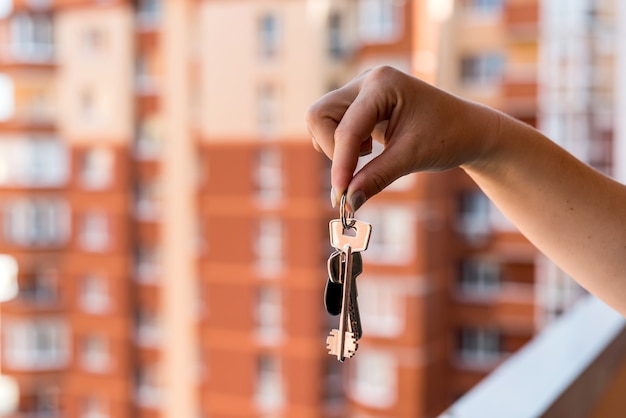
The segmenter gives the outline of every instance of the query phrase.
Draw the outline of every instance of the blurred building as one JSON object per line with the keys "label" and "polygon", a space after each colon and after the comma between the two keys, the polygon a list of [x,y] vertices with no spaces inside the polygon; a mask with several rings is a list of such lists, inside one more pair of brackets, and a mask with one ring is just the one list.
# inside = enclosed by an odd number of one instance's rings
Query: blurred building
{"label": "blurred building", "polygon": [[544,308],[537,301],[535,282],[536,251],[509,224],[461,171],[405,177],[361,208],[356,216],[375,225],[369,250],[364,254],[364,273],[357,280],[364,335],[357,355],[342,365],[326,353],[324,340],[337,321],[324,312],[325,261],[330,253],[327,222],[338,214],[329,207],[330,162],[313,150],[302,118],[309,104],[328,91],[340,86],[364,69],[384,63],[415,74],[463,96],[495,106],[534,126],[538,121],[539,0],[482,1],[314,0],[138,0],[0,1],[0,252],[15,256],[20,266],[20,297],[2,306],[2,372],[17,378],[22,393],[18,417],[399,417],[434,417],[486,375],[503,359],[533,337]]}

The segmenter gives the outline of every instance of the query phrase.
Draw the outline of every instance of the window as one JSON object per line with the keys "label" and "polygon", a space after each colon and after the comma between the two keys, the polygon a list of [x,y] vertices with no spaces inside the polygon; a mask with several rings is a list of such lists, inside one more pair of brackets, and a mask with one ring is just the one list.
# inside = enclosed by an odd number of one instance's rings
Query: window
{"label": "window", "polygon": [[462,0],[461,3],[462,11],[466,14],[476,16],[497,16],[502,12],[503,8],[503,0]]}
{"label": "window", "polygon": [[279,358],[274,355],[266,354],[261,354],[258,359],[257,366],[256,392],[255,399],[258,406],[263,410],[274,410],[280,408],[284,402],[284,391],[281,367]]}
{"label": "window", "polygon": [[78,112],[80,115],[82,120],[88,125],[93,125],[97,122],[98,116],[98,106],[96,94],[93,88],[85,87],[81,92],[78,98]]}
{"label": "window", "polygon": [[274,58],[278,52],[279,34],[277,17],[270,13],[268,13],[260,18],[259,23],[259,35],[258,37],[260,45],[260,52],[261,58],[268,60]]}
{"label": "window", "polygon": [[263,342],[272,343],[277,343],[282,335],[282,311],[281,294],[280,289],[266,286],[258,289],[257,293],[256,308],[256,317],[257,335]]}
{"label": "window", "polygon": [[157,74],[158,69],[157,59],[154,52],[150,50],[142,50],[137,53],[135,64],[135,85],[138,93],[148,95],[157,93],[159,82]]}
{"label": "window", "polygon": [[19,199],[8,201],[4,204],[3,213],[3,236],[6,242],[16,245],[27,246],[58,246],[66,243],[69,235],[69,208],[64,200],[53,198],[31,198],[29,199]]}
{"label": "window", "polygon": [[12,368],[22,370],[37,370],[58,369],[66,366],[69,358],[69,346],[68,342],[69,334],[67,325],[63,320],[54,318],[28,319],[11,319],[3,318],[4,347],[5,351],[4,356],[7,365]]}
{"label": "window", "polygon": [[325,362],[325,369],[323,389],[324,393],[324,399],[326,403],[326,407],[332,409],[341,407],[345,402],[345,397],[342,373],[342,364],[337,361],[336,358],[328,357]]}
{"label": "window", "polygon": [[106,213],[93,211],[83,214],[79,232],[79,242],[82,248],[88,251],[99,252],[107,249],[110,244],[111,236],[108,217]]}
{"label": "window", "polygon": [[99,190],[110,186],[112,181],[114,165],[114,158],[113,153],[108,149],[99,147],[86,150],[82,155],[80,163],[80,179],[83,186],[88,189]]}
{"label": "window", "polygon": [[150,365],[146,365],[140,366],[136,373],[136,401],[140,406],[150,408],[159,408],[160,405],[161,393],[158,377],[158,368],[156,364],[152,364]]}
{"label": "window", "polygon": [[372,234],[369,245],[368,252],[368,260],[372,262],[391,264],[404,264],[412,260],[416,251],[415,232],[415,217],[412,208],[398,206],[368,205],[359,210],[359,218],[376,226],[377,230],[377,234]]}
{"label": "window", "polygon": [[143,160],[150,160],[158,158],[160,156],[163,131],[162,133],[161,121],[160,117],[153,115],[140,119],[138,126],[134,147],[134,152],[136,157]]}
{"label": "window", "polygon": [[107,282],[106,278],[96,274],[89,274],[79,279],[79,298],[78,303],[82,310],[89,313],[98,314],[106,313],[110,308],[111,301]]}
{"label": "window", "polygon": [[144,244],[138,247],[135,252],[135,275],[138,282],[145,283],[149,283],[153,284],[158,282],[158,278],[160,271],[159,251],[156,246],[152,245]]}
{"label": "window", "polygon": [[461,361],[470,365],[488,365],[499,359],[500,355],[500,335],[498,331],[493,329],[465,327],[459,331],[459,338],[458,353]]}
{"label": "window", "polygon": [[20,12],[13,16],[10,24],[11,50],[13,57],[20,61],[33,62],[46,62],[52,59],[53,53],[53,33],[52,20],[50,15],[42,14],[31,14]]}
{"label": "window", "polygon": [[504,71],[504,59],[501,53],[495,52],[466,56],[461,59],[461,81],[464,86],[469,87],[482,87],[491,85],[496,86],[501,83]]}
{"label": "window", "polygon": [[331,58],[338,59],[343,57],[346,53],[347,48],[345,44],[344,33],[344,20],[342,15],[336,12],[330,14],[328,22],[328,52]]}
{"label": "window", "polygon": [[261,204],[266,205],[270,205],[278,203],[282,197],[282,186],[281,155],[278,149],[263,148],[258,151],[257,158],[256,183],[257,187],[257,195]]}
{"label": "window", "polygon": [[149,180],[139,180],[135,187],[135,196],[134,194],[135,202],[134,207],[136,216],[142,220],[153,220],[157,219],[159,212],[159,183],[157,179],[153,179]]}
{"label": "window", "polygon": [[499,265],[488,260],[483,260],[472,259],[461,262],[460,281],[460,290],[465,294],[479,296],[491,295],[498,289],[500,281],[500,270]]}
{"label": "window", "polygon": [[162,11],[162,0],[139,0],[137,8],[137,21],[140,28],[144,29],[148,29],[160,26]]}
{"label": "window", "polygon": [[23,386],[21,389],[25,391],[20,394],[20,401],[19,405],[18,416],[37,417],[60,417],[61,411],[61,396],[59,387],[40,383],[32,386]]}
{"label": "window", "polygon": [[23,276],[19,281],[19,291],[18,296],[20,300],[39,305],[50,305],[58,303],[59,299],[58,290],[58,278],[57,271],[53,269],[37,269],[32,274]]}
{"label": "window", "polygon": [[67,148],[62,142],[51,138],[3,138],[0,142],[0,185],[9,186],[32,187],[61,187],[67,182],[69,169],[69,161]]}
{"label": "window", "polygon": [[405,326],[406,309],[405,302],[406,292],[401,284],[396,282],[389,278],[381,278],[377,279],[367,278],[358,278],[359,305],[363,328],[367,330],[368,334],[377,336],[390,338],[399,336],[404,330]]}
{"label": "window", "polygon": [[49,80],[22,80],[16,85],[15,90],[6,94],[12,94],[4,99],[11,101],[11,106],[15,106],[15,119],[30,125],[42,125],[47,126],[54,123],[55,119],[55,112],[54,83]]}
{"label": "window", "polygon": [[90,396],[83,399],[81,403],[81,411],[79,417],[82,418],[110,418],[110,415],[109,415],[106,401],[99,398],[92,396]]}
{"label": "window", "polygon": [[258,233],[256,243],[257,268],[259,275],[270,278],[274,277],[283,269],[283,261],[282,222],[277,218],[267,218],[259,220]]}
{"label": "window", "polygon": [[259,131],[262,136],[267,137],[274,135],[276,132],[278,122],[279,110],[279,102],[277,90],[275,86],[271,84],[263,84],[260,88],[258,94],[258,115]]}
{"label": "window", "polygon": [[161,331],[159,318],[156,310],[148,307],[140,307],[135,316],[135,339],[138,345],[146,347],[155,347],[159,345],[161,340]]}
{"label": "window", "polygon": [[475,190],[463,192],[460,196],[460,200],[459,204],[460,208],[459,221],[458,225],[459,231],[468,241],[475,242],[484,240],[491,233],[490,208],[490,203],[487,197],[481,191]]}
{"label": "window", "polygon": [[404,1],[400,0],[359,0],[359,31],[361,39],[365,42],[378,43],[384,43],[394,41],[401,36],[403,30],[401,17],[402,16]]}
{"label": "window", "polygon": [[395,403],[397,394],[398,366],[397,361],[391,353],[380,350],[365,350],[355,357],[355,366],[353,369],[352,388],[354,396],[361,403],[365,405],[377,408],[385,408],[391,406]]}
{"label": "window", "polygon": [[110,365],[109,345],[107,339],[100,335],[88,335],[82,339],[80,358],[81,364],[84,369],[91,372],[95,372],[99,373],[106,372]]}

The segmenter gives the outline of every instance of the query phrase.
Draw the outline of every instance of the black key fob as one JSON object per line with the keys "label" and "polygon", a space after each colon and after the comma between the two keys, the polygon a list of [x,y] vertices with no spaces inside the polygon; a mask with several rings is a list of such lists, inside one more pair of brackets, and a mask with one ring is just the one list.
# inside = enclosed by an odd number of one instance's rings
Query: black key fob
{"label": "black key fob", "polygon": [[332,280],[328,279],[326,284],[324,298],[325,303],[325,307],[327,311],[330,315],[336,316],[340,314],[342,308],[343,286],[342,284],[333,282]]}

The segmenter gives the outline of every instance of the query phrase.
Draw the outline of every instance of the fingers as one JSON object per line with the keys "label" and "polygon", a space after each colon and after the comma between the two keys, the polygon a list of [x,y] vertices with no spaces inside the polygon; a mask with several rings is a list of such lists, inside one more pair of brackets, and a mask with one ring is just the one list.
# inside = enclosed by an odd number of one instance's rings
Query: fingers
{"label": "fingers", "polygon": [[[345,193],[352,181],[359,157],[371,153],[373,136],[377,140],[383,142],[388,120],[392,113],[397,99],[394,93],[393,80],[397,75],[398,71],[389,67],[381,67],[363,73],[345,86],[325,95],[307,111],[307,123],[316,149],[320,150],[333,160],[331,175],[333,191],[332,201],[337,202],[340,196]],[[353,207],[360,206],[359,200],[363,201],[379,191],[396,178],[391,178],[398,169],[393,167],[393,159],[383,159],[383,165],[379,162],[373,165],[380,168],[366,170],[374,178],[367,181],[361,180],[363,187],[362,192],[353,196],[355,202]],[[356,192],[357,188],[351,186],[350,189]],[[364,178],[363,174],[354,178]]]}
{"label": "fingers", "polygon": [[328,93],[321,98],[308,109],[306,116],[306,121],[309,131],[312,136],[315,149],[324,152],[331,159],[333,158],[335,141],[334,137],[336,128],[347,110],[357,95],[359,90],[359,77],[343,87]]}
{"label": "fingers", "polygon": [[371,161],[355,174],[351,182],[347,191],[347,200],[350,212],[355,212],[366,200],[380,192],[393,182],[402,176],[410,172],[407,161],[410,157],[402,147],[393,144],[385,149],[386,150]]}
{"label": "fingers", "polygon": [[336,128],[334,134],[334,146],[332,172],[331,170],[332,185],[337,197],[341,196],[347,189],[351,181],[358,162],[358,156],[371,150],[372,135],[377,124],[388,117],[389,109],[393,108],[390,98],[380,94],[377,87],[373,83],[374,89],[365,84],[355,99],[346,111]]}

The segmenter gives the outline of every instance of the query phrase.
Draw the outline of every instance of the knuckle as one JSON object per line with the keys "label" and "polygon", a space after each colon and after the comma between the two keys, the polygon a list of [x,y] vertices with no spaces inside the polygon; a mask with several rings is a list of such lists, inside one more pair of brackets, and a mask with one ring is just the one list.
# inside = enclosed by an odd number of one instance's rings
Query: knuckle
{"label": "knuckle", "polygon": [[372,82],[379,83],[387,83],[390,79],[394,78],[398,70],[388,65],[382,65],[372,69],[367,75],[368,80]]}
{"label": "knuckle", "polygon": [[318,102],[310,106],[307,110],[305,114],[305,119],[306,123],[310,126],[313,125],[319,121],[322,117],[322,109],[323,109],[322,105]]}
{"label": "knuckle", "polygon": [[376,171],[371,173],[371,181],[377,191],[381,191],[391,183],[391,176],[387,173],[383,171]]}

